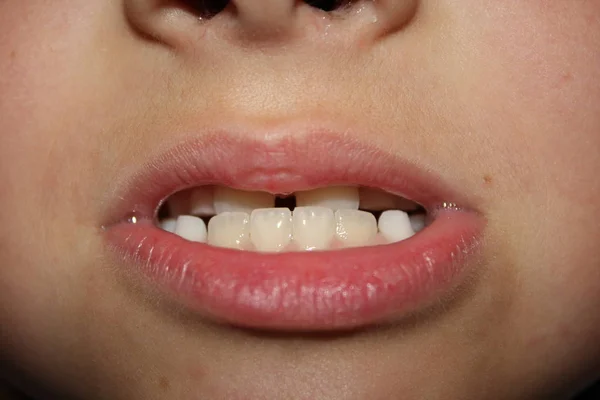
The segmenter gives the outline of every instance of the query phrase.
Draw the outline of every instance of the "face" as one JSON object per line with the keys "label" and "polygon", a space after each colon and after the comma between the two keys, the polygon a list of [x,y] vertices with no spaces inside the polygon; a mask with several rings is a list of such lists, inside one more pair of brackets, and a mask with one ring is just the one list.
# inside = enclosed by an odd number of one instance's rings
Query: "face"
{"label": "face", "polygon": [[[228,4],[156,0],[42,1],[0,1],[0,174],[4,189],[0,201],[0,312],[2,368],[13,382],[34,394],[49,393],[73,398],[150,399],[309,399],[484,398],[528,399],[567,395],[594,379],[600,361],[600,227],[595,216],[600,213],[600,155],[600,3],[592,1],[455,1],[385,0],[342,5],[275,0],[233,0]],[[179,196],[187,209],[177,212],[173,193],[190,188],[202,201],[204,220],[179,218],[171,235],[164,217],[192,214],[189,191]],[[386,214],[351,211],[365,206],[367,187],[374,189],[382,211],[396,208],[408,211]],[[282,205],[326,206],[288,215],[280,209],[262,214],[251,211],[274,204]],[[402,236],[398,226],[419,230],[413,223],[424,213],[428,222],[422,230]],[[205,221],[224,210],[238,212],[221,225]],[[313,226],[302,234],[301,224]]]}

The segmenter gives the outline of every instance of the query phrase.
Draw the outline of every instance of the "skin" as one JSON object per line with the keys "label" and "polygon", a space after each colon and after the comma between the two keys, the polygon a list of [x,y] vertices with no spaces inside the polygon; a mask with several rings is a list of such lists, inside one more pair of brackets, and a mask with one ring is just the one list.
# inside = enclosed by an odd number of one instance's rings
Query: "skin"
{"label": "skin", "polygon": [[[172,3],[159,0],[5,0],[0,2],[0,177],[4,188],[0,201],[0,357],[3,376],[33,394],[86,399],[512,399],[565,398],[600,375],[600,227],[596,217],[600,212],[600,154],[600,2],[563,0],[498,2],[475,0],[404,0],[357,4],[354,10],[324,18],[305,4],[284,0],[238,0],[216,17],[197,22],[188,10],[169,14]],[[160,296],[141,290],[118,271],[129,268],[107,249],[100,227],[118,176],[147,160],[147,155],[226,121],[255,133],[280,129],[286,136],[307,121],[353,128],[358,136],[434,172],[469,196],[487,220],[481,255],[476,261],[477,277],[438,310],[387,327],[341,335],[287,335],[230,328],[165,307]]]}

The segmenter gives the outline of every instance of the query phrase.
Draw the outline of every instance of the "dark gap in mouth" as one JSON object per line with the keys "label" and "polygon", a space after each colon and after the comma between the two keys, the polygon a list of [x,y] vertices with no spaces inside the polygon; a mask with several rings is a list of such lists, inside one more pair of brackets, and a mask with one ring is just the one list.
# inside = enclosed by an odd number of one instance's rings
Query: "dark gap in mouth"
{"label": "dark gap in mouth", "polygon": [[379,218],[383,212],[384,211],[373,211],[363,210],[361,211],[365,211],[370,213],[374,215],[377,221],[379,221]]}
{"label": "dark gap in mouth", "polygon": [[159,221],[170,217],[170,213],[167,206],[167,202],[165,201],[159,208],[157,214],[157,218]]}
{"label": "dark gap in mouth", "polygon": [[286,208],[288,208],[293,211],[296,206],[296,197],[293,195],[289,195],[285,196],[277,196],[275,199],[275,207],[277,208],[281,207]]}
{"label": "dark gap in mouth", "polygon": [[[409,215],[422,214],[426,214],[427,210],[422,206],[418,204],[415,204],[415,207],[410,209],[406,209],[400,208],[400,210],[405,212]],[[374,215],[378,218],[381,214],[383,212],[388,210],[372,210],[370,209],[359,208],[360,211],[363,211],[368,212]],[[395,209],[397,208],[391,208],[390,210]]]}
{"label": "dark gap in mouth", "polygon": [[212,217],[213,216],[209,216],[207,217],[199,217],[202,219],[206,226],[208,226],[208,224],[210,220]]}

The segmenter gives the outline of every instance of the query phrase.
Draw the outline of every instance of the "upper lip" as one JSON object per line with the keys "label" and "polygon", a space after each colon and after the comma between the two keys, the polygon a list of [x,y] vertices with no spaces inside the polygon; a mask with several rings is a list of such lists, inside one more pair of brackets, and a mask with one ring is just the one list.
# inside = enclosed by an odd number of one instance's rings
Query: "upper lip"
{"label": "upper lip", "polygon": [[150,219],[155,217],[160,206],[171,194],[186,188],[204,185],[221,185],[240,189],[283,194],[325,186],[340,185],[360,185],[379,188],[421,204],[426,210],[431,211],[440,206],[451,204],[458,207],[477,211],[473,200],[467,193],[453,189],[438,176],[410,162],[398,158],[392,153],[348,135],[316,130],[300,136],[272,136],[266,141],[222,131],[213,131],[178,143],[148,160],[117,181],[116,193],[104,220],[103,227],[122,222],[134,214],[137,218]]}

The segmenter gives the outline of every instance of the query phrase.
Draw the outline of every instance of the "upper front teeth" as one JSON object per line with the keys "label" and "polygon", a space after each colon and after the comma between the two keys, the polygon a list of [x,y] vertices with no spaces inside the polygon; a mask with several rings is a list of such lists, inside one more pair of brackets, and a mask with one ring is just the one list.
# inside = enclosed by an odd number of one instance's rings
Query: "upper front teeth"
{"label": "upper front teeth", "polygon": [[251,192],[228,188],[229,187],[216,187],[214,194],[214,207],[217,214],[224,212],[244,212],[251,213],[254,209],[275,207],[275,196],[265,192]]}
{"label": "upper front teeth", "polygon": [[[170,216],[175,217],[182,215],[192,215],[207,217],[226,212],[244,212],[251,213],[254,209],[275,207],[276,197],[270,193],[253,191],[246,191],[218,186],[203,186],[182,191],[174,194],[168,199],[167,206]],[[325,207],[335,211],[340,209],[357,210],[381,211],[398,209],[405,211],[415,211],[419,208],[417,204],[401,197],[374,188],[345,186],[335,186],[303,191],[294,193],[296,207]]]}
{"label": "upper front teeth", "polygon": [[359,195],[359,191],[357,187],[345,187],[340,186],[336,187],[329,187],[306,191],[296,192],[296,202],[297,206],[319,206],[329,208],[333,210],[346,209],[358,209],[360,200]]}

